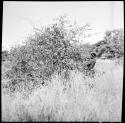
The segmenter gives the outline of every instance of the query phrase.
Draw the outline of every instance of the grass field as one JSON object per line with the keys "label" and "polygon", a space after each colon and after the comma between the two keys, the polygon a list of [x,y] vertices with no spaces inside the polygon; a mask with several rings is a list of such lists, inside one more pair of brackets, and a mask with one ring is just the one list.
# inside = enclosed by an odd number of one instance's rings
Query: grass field
{"label": "grass field", "polygon": [[[28,96],[26,96],[18,91],[15,95],[11,96],[8,94],[3,94],[2,92],[2,121],[100,121],[98,122],[105,121],[109,121],[113,122],[117,121],[121,121],[122,106],[123,74],[123,62],[115,63],[114,61],[106,60],[98,60],[95,67],[96,71],[96,74],[94,79],[90,78],[85,78],[83,74],[77,71],[72,71],[70,74],[70,79],[67,84],[67,85],[64,86],[64,82],[65,83],[63,79],[57,75],[53,75],[51,82],[48,86],[43,86],[36,89]],[[3,66],[2,71],[2,73],[9,69],[9,63],[7,67]],[[3,77],[2,82],[3,83],[8,80],[2,76]]]}

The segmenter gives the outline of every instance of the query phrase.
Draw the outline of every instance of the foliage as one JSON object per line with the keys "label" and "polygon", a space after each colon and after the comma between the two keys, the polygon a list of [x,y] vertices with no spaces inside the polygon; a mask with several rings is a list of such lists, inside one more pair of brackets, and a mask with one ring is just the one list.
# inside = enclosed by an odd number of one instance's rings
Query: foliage
{"label": "foliage", "polygon": [[72,71],[71,73],[71,77],[69,81],[65,87],[63,84],[61,84],[65,81],[62,79],[57,75],[54,76],[51,80],[51,84],[45,87],[35,89],[32,94],[27,96],[27,95],[23,96],[22,93],[15,93],[12,98],[8,95],[3,95],[3,92],[2,95],[2,121],[7,122],[15,121],[17,122],[24,121],[28,122],[31,121],[35,122],[44,121],[100,121],[98,122],[106,121],[110,121],[112,122],[121,121],[122,100],[123,88],[123,65],[124,64],[116,66],[111,60],[108,64],[107,62],[102,60],[104,62],[98,62],[97,68],[101,70],[100,72],[105,72],[105,74],[101,75],[98,72],[95,79],[93,79],[86,77],[86,80],[84,77],[82,73],[77,71],[78,72]]}
{"label": "foliage", "polygon": [[95,44],[93,48],[95,52],[96,52],[98,57],[112,58],[116,59],[124,56],[124,31],[121,29],[115,29],[117,30],[107,31],[106,31],[105,35],[104,40],[100,41]]}
{"label": "foliage", "polygon": [[8,53],[9,55],[8,51],[4,51],[6,50],[2,51],[2,61],[6,61],[8,58]]}
{"label": "foliage", "polygon": [[[79,43],[79,39],[78,37],[86,31],[88,27],[88,25],[86,25],[82,27],[77,26],[76,24],[74,25],[69,24],[69,22],[64,18],[66,17],[60,17],[57,21],[57,22],[49,26],[41,28],[42,29],[35,28],[35,34],[28,37],[24,45],[12,48],[10,52],[9,58],[10,62],[11,60],[12,66],[11,70],[6,73],[7,77],[10,79],[13,86],[22,83],[27,84],[25,83],[31,81],[34,87],[35,86],[41,84],[45,84],[44,81],[48,79],[51,79],[51,75],[57,72],[60,76],[63,73],[68,75],[64,75],[64,78],[69,75],[69,71],[74,70],[79,70],[83,72],[86,72],[82,70],[84,70],[85,66],[87,69],[87,64],[90,64],[91,60],[91,56],[90,52],[91,46],[84,44],[86,45],[77,45],[78,41]],[[37,81],[40,79],[42,81]]]}

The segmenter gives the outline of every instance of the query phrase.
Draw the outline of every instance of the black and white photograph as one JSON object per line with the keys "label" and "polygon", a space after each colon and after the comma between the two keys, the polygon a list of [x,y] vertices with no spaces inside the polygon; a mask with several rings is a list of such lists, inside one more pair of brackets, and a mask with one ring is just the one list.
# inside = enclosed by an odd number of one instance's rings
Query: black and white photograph
{"label": "black and white photograph", "polygon": [[124,59],[124,1],[3,1],[2,26],[2,41],[1,64],[1,110],[2,122],[73,122],[121,122],[122,120],[123,87]]}

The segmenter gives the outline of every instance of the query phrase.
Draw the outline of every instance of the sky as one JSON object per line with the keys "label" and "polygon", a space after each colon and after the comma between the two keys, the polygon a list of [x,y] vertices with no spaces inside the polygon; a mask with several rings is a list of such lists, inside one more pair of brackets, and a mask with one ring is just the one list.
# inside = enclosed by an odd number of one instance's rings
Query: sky
{"label": "sky", "polygon": [[21,2],[17,1],[15,2],[11,1],[11,2],[4,1],[3,4],[3,17],[2,38],[2,50],[10,50],[11,47],[22,43],[33,31],[33,26],[38,27],[50,24],[54,21],[52,20],[55,19],[62,15],[66,14],[69,18],[71,21],[75,21],[80,25],[90,24],[92,30],[90,34],[94,33],[98,33],[99,34],[84,39],[81,43],[88,43],[86,42],[94,43],[102,39],[103,39],[105,30],[109,30],[122,28],[124,27],[123,12],[123,2],[121,1],[103,1],[97,2],[99,1],[89,2],[83,2],[85,1],[77,2],[26,2]]}

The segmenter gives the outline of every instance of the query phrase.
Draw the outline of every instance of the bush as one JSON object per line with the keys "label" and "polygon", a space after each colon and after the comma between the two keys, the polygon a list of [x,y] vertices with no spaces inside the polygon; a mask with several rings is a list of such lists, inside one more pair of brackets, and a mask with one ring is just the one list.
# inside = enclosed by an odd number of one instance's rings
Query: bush
{"label": "bush", "polygon": [[124,31],[121,29],[115,29],[117,30],[107,31],[106,31],[105,35],[104,40],[100,41],[95,44],[94,43],[93,50],[98,54],[96,55],[100,58],[101,57],[107,58],[111,58],[116,59],[124,56]]}
{"label": "bush", "polygon": [[32,85],[35,86],[41,84],[45,84],[44,81],[50,79],[51,79],[52,74],[56,73],[56,72],[60,75],[63,73],[68,74],[69,71],[74,70],[78,70],[83,72],[87,72],[84,69],[89,67],[88,64],[91,64],[91,53],[92,47],[89,45],[77,45],[76,41],[77,42],[79,41],[77,37],[86,30],[86,26],[81,27],[72,25],[68,25],[66,20],[64,17],[60,17],[57,22],[47,27],[43,27],[42,29],[36,29],[35,27],[35,34],[28,37],[24,45],[12,48],[10,52],[9,58],[10,62],[11,60],[12,66],[11,70],[6,73],[8,78],[11,79],[12,83],[16,83],[12,86],[16,85],[21,82],[25,83],[31,81],[32,81]]}
{"label": "bush", "polygon": [[2,51],[2,61],[6,61],[8,58],[8,53],[9,55],[8,51]]}

